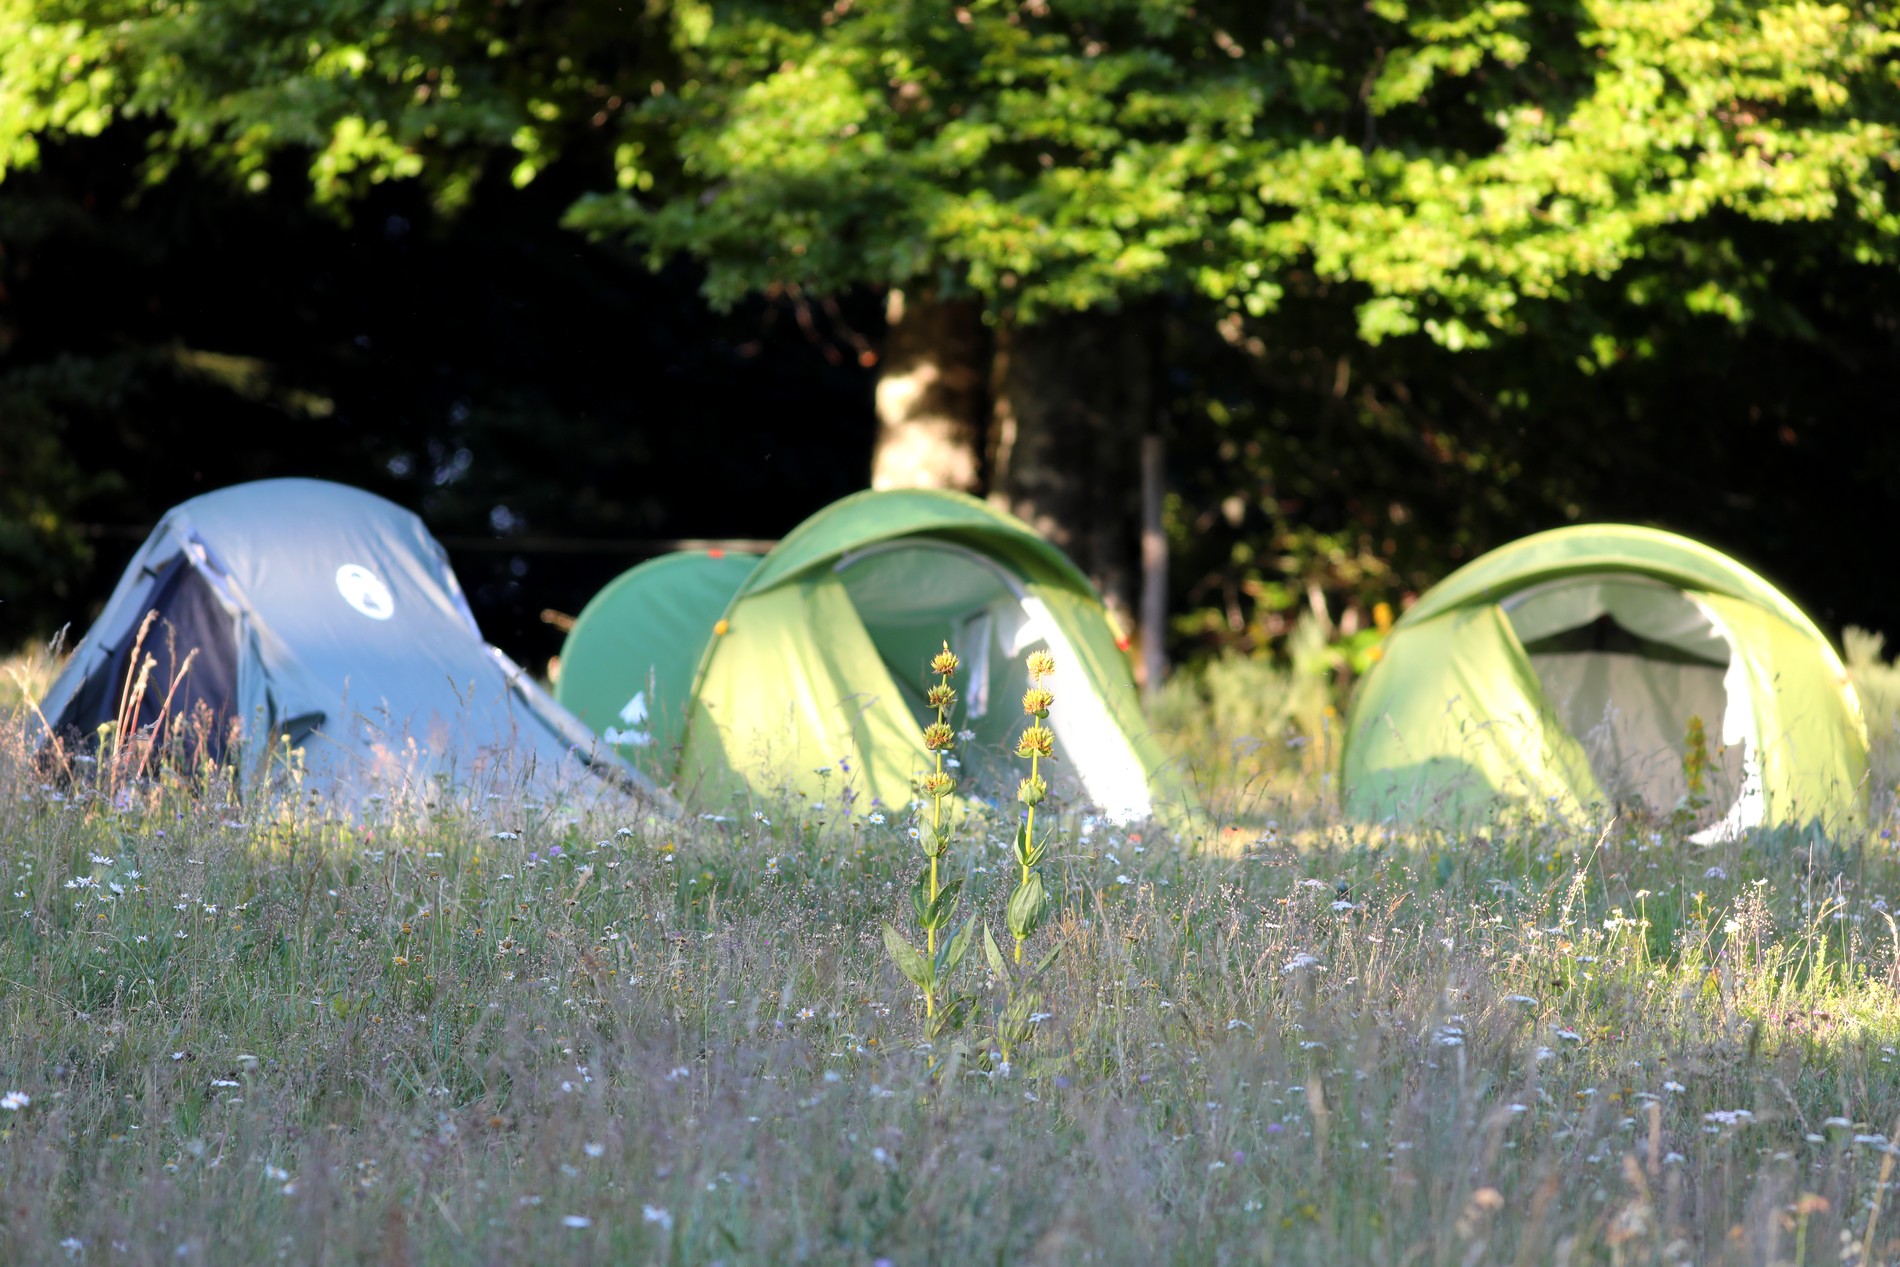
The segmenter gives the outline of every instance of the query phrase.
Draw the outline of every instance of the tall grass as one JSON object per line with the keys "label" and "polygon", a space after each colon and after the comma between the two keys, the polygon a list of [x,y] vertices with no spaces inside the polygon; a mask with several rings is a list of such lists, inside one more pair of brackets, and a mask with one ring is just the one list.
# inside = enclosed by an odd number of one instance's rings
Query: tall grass
{"label": "tall grass", "polygon": [[[1753,840],[1704,849],[1645,829],[1579,833],[1532,822],[1404,843],[1331,820],[1310,800],[1298,849],[1283,825],[1250,827],[1241,849],[1200,855],[1045,804],[1058,829],[1045,867],[1058,916],[1037,936],[1063,948],[1043,983],[1036,1057],[1006,1076],[921,1050],[915,992],[884,959],[877,929],[906,900],[914,856],[906,827],[794,801],[728,820],[548,816],[505,801],[359,824],[204,792],[179,775],[147,779],[113,797],[34,773],[16,714],[0,753],[0,1087],[31,1102],[0,1113],[0,1262],[785,1263],[1783,1263],[1900,1261],[1891,1146],[1900,1112],[1900,997],[1894,992],[1900,860],[1883,838]],[[945,869],[995,929],[1012,882],[1009,821],[958,821]],[[1894,768],[1893,696],[1879,696],[1877,761]]]}

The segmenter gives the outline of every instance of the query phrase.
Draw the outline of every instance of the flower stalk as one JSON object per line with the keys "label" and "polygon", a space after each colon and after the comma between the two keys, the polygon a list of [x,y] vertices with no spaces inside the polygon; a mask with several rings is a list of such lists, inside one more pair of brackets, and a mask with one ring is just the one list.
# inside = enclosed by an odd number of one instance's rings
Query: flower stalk
{"label": "flower stalk", "polygon": [[[955,749],[956,737],[950,721],[957,697],[952,681],[961,663],[946,643],[930,664],[937,681],[927,691],[927,701],[936,717],[922,727],[923,748],[933,756],[933,768],[919,780],[919,790],[931,803],[929,822],[917,833],[929,865],[912,890],[913,912],[926,933],[926,945],[921,953],[887,922],[884,926],[885,945],[901,970],[923,994],[928,1031],[934,1033],[938,1024],[953,1024],[953,1016],[938,1017],[938,996],[968,949],[972,923],[940,940],[938,934],[948,926],[962,882],[942,883],[940,862],[948,847],[947,799],[955,793],[956,781],[945,768],[945,757]],[[952,1006],[949,1013],[958,1013],[960,1008]]]}
{"label": "flower stalk", "polygon": [[1019,784],[1018,799],[1026,808],[1025,820],[1015,843],[1020,878],[1007,907],[1007,922],[1015,942],[1014,959],[1021,964],[1024,943],[1041,922],[1045,906],[1045,889],[1038,866],[1045,848],[1035,837],[1036,808],[1046,796],[1049,787],[1040,772],[1040,760],[1053,758],[1054,734],[1045,723],[1055,698],[1045,684],[1055,671],[1054,657],[1047,651],[1035,651],[1026,659],[1030,685],[1023,697],[1023,711],[1031,720],[1017,741],[1017,755],[1030,761],[1029,774]]}

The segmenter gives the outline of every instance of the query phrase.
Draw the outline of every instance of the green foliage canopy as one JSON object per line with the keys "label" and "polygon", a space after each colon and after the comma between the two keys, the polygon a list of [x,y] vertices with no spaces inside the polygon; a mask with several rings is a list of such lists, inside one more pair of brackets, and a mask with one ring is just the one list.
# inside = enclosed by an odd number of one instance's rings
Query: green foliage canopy
{"label": "green foliage canopy", "polygon": [[517,186],[528,183],[579,134],[608,127],[642,72],[641,51],[654,46],[643,10],[589,3],[466,5],[453,0],[317,0],[288,5],[260,0],[0,0],[0,176],[36,161],[42,140],[66,134],[96,135],[116,122],[139,119],[153,130],[148,173],[160,180],[187,154],[220,165],[255,193],[269,187],[273,158],[289,152],[304,160],[315,199],[342,209],[376,183],[413,178],[425,180],[443,207],[459,207],[498,155]]}
{"label": "green foliage canopy", "polygon": [[[663,129],[687,177],[658,198],[602,193],[577,208],[577,224],[634,232],[659,256],[684,249],[707,261],[714,300],[790,283],[817,290],[926,281],[1019,311],[1093,308],[1157,290],[1190,290],[1259,316],[1282,300],[1290,271],[1360,288],[1357,334],[1371,342],[1420,330],[1454,350],[1527,331],[1527,305],[1574,300],[1577,281],[1625,273],[1638,295],[1743,322],[1770,263],[1680,235],[1683,226],[1719,219],[1830,224],[1863,261],[1892,259],[1900,227],[1892,193],[1900,149],[1900,5],[1722,0],[1599,0],[1536,6],[1516,0],[1377,0],[1363,7],[1237,3],[1188,6],[1147,0],[974,0],[963,7],[888,0],[734,4],[680,9],[672,29],[682,82],[643,103],[634,122]],[[645,186],[649,170],[622,167],[622,186]]]}
{"label": "green foliage canopy", "polygon": [[183,152],[212,159],[254,189],[269,183],[273,155],[302,155],[317,199],[342,206],[375,182],[420,177],[451,207],[499,157],[520,185],[584,134],[610,142],[614,177],[574,208],[574,224],[639,237],[658,258],[683,250],[705,260],[715,301],[789,285],[825,293],[855,284],[934,284],[947,293],[972,291],[1016,313],[1108,306],[1153,291],[1192,291],[1259,316],[1281,301],[1292,271],[1359,287],[1358,334],[1369,342],[1421,330],[1453,350],[1526,331],[1528,304],[1573,301],[1576,280],[1624,274],[1639,295],[1744,322],[1769,264],[1678,234],[1682,226],[1720,218],[1831,225],[1865,262],[1893,259],[1900,223],[1892,195],[1900,148],[1900,3],[1796,0],[1375,0],[1362,7],[1106,0],[974,0],[961,6],[896,0],[684,0],[634,9],[590,3],[467,5],[451,0],[316,0],[291,7],[232,0],[0,0],[0,175],[34,161],[42,138],[143,118],[153,130],[151,174],[161,177]]}

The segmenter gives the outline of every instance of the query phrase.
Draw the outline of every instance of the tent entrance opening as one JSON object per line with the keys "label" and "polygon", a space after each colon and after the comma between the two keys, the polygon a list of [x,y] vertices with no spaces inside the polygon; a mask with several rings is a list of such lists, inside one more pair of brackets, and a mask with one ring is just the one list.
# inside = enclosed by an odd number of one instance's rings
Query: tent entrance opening
{"label": "tent entrance opening", "polygon": [[1738,698],[1740,676],[1730,673],[1733,651],[1723,631],[1700,604],[1677,588],[1641,576],[1613,574],[1569,578],[1531,589],[1504,601],[1503,606],[1539,680],[1546,703],[1562,726],[1581,743],[1599,785],[1617,806],[1661,816],[1673,812],[1687,798],[1692,727],[1700,722],[1707,759],[1698,821],[1720,819],[1743,790],[1745,749],[1747,700]]}
{"label": "tent entrance opening", "polygon": [[[844,557],[834,566],[858,615],[913,716],[923,721],[930,715],[924,693],[936,680],[929,663],[947,641],[962,663],[953,683],[959,695],[951,724],[975,737],[956,746],[959,782],[966,791],[984,799],[1009,799],[1027,764],[1012,758],[1014,740],[1025,722],[1020,702],[1028,683],[1024,662],[1029,651],[1049,649],[1047,634],[1041,629],[1019,580],[996,562],[961,545],[927,538],[909,538],[882,544]],[[1044,767],[1052,784],[1077,772],[1058,764]],[[1050,723],[1061,741],[1059,707]]]}

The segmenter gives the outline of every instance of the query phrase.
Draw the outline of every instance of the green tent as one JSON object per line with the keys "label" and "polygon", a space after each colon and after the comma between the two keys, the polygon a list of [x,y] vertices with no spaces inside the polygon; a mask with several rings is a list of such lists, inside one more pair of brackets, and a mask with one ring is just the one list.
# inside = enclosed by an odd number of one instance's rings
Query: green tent
{"label": "green tent", "polygon": [[973,734],[956,753],[961,791],[988,802],[1009,799],[1024,765],[1011,755],[1029,651],[1048,648],[1058,660],[1052,728],[1058,740],[1052,788],[1126,822],[1163,809],[1162,758],[1139,709],[1126,659],[1095,589],[1065,556],[1019,520],[959,493],[905,490],[857,493],[813,516],[758,562],[687,555],[655,561],[627,573],[588,605],[566,641],[557,693],[566,706],[649,769],[703,795],[796,793],[835,799],[847,785],[858,793],[857,807],[906,805],[926,764],[919,737],[930,658],[947,641],[962,659],[956,726]]}
{"label": "green tent", "polygon": [[[1509,801],[1545,806],[1571,818],[1610,806],[1654,815],[1692,808],[1701,840],[1727,838],[1751,828],[1819,823],[1842,829],[1862,821],[1868,758],[1865,724],[1842,663],[1820,632],[1782,593],[1748,569],[1708,547],[1662,531],[1595,524],[1541,533],[1486,554],[1431,589],[1397,622],[1350,708],[1341,761],[1341,791],[1347,812],[1363,819],[1450,823],[1473,820]],[[1699,724],[1704,734],[1701,796],[1689,801],[1691,730]]]}
{"label": "green tent", "polygon": [[644,772],[663,780],[671,778],[685,731],[693,678],[716,624],[759,560],[755,555],[690,550],[650,560],[617,577],[585,606],[566,640],[560,658],[556,694],[578,718]]}

